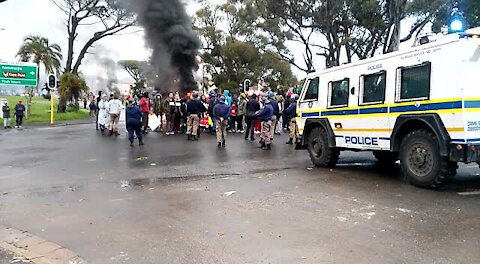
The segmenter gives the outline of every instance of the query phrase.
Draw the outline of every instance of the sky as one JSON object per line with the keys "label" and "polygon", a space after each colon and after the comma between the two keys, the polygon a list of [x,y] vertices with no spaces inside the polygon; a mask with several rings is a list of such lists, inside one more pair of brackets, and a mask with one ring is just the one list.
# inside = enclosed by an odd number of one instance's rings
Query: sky
{"label": "sky", "polygon": [[[66,17],[59,8],[52,3],[51,0],[9,0],[0,4],[0,61],[17,61],[15,56],[26,35],[40,35],[46,37],[53,43],[57,43],[62,47],[64,55],[66,58],[67,42],[67,30],[63,22]],[[147,60],[150,54],[150,50],[145,44],[143,33],[140,28],[132,28],[129,32],[114,36],[107,37],[96,43],[84,60],[80,70],[84,75],[97,77],[108,79],[109,71],[106,70],[102,63],[105,58],[109,58],[115,62],[126,59],[143,60]],[[95,28],[90,27],[80,32],[80,37],[76,45],[76,50],[79,50],[91,35]],[[296,58],[302,58],[302,53],[303,49],[301,45],[290,44],[289,47]],[[191,0],[184,0],[187,4],[187,13],[194,15],[199,6]],[[129,75],[117,65],[114,63],[118,67],[115,69],[118,80],[126,80],[130,79]],[[295,74],[300,78],[304,78],[304,73],[292,67]],[[316,58],[317,69],[323,68],[322,60]],[[213,4],[222,0],[209,0]],[[409,28],[406,24],[403,29]]]}

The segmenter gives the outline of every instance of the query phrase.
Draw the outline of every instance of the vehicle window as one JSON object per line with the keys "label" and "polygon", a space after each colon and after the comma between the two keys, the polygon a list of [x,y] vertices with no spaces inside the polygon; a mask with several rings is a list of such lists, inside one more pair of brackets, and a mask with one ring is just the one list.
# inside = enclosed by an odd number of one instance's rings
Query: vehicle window
{"label": "vehicle window", "polygon": [[318,100],[319,77],[316,77],[318,78],[311,79],[309,83],[308,88],[305,94],[304,99],[305,100]]}
{"label": "vehicle window", "polygon": [[367,75],[362,77],[363,81],[361,81],[362,93],[362,99],[361,104],[383,103],[385,99],[386,79],[386,73],[387,72],[383,71],[375,74]]}
{"label": "vehicle window", "polygon": [[349,79],[344,79],[344,80],[331,83],[330,100],[330,105],[331,107],[342,106],[348,106],[349,90]]}
{"label": "vehicle window", "polygon": [[430,88],[431,63],[423,63],[425,64],[417,65],[412,67],[404,68],[399,69],[400,77],[400,92],[397,91],[397,101],[400,101],[416,99],[429,99]]}

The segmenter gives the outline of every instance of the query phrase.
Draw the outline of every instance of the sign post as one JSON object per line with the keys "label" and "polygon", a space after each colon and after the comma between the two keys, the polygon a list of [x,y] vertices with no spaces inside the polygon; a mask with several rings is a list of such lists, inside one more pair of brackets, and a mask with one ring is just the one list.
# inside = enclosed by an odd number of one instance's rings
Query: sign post
{"label": "sign post", "polygon": [[54,123],[54,91],[56,90],[57,86],[57,82],[56,77],[54,74],[50,74],[48,77],[48,87],[50,91],[51,103],[51,120],[50,124],[53,125]]}
{"label": "sign post", "polygon": [[8,63],[0,62],[0,85],[9,85],[24,86],[28,86],[37,87],[38,83],[37,79],[38,75],[38,69],[36,64],[24,63]]}

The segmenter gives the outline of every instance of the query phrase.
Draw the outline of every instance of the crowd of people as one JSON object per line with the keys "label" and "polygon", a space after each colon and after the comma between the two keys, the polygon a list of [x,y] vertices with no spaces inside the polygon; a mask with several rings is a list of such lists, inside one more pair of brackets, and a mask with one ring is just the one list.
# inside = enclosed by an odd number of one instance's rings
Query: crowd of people
{"label": "crowd of people", "polygon": [[[143,145],[143,137],[151,131],[163,133],[168,136],[179,134],[185,134],[187,140],[195,141],[199,139],[202,131],[216,135],[218,148],[225,148],[227,135],[231,133],[243,133],[245,140],[255,140],[256,135],[260,134],[260,149],[270,150],[275,135],[279,135],[284,131],[290,131],[290,137],[287,144],[293,144],[299,140],[298,129],[295,118],[298,95],[291,92],[285,94],[269,92],[264,92],[231,94],[227,89],[222,94],[213,89],[206,95],[196,91],[187,94],[182,97],[178,92],[163,95],[159,93],[152,95],[145,93],[140,96],[128,97],[125,110],[126,116],[126,126],[131,147],[136,137],[139,141],[139,145]],[[96,103],[97,128],[103,135],[114,136],[120,136],[118,122],[123,106],[118,96],[112,94],[109,99],[106,94],[100,92]],[[151,128],[152,122],[151,118],[158,119],[159,123]]]}

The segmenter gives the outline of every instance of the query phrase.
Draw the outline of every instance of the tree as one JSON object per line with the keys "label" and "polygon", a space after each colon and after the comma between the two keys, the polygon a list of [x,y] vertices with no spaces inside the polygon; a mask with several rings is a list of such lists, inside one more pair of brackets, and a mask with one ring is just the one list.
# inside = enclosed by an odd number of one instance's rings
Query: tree
{"label": "tree", "polygon": [[121,66],[121,67],[125,69],[134,80],[136,83],[139,82],[145,78],[142,76],[142,72],[141,67],[142,62],[135,60],[122,60],[117,63]]}
{"label": "tree", "polygon": [[62,113],[66,111],[67,106],[67,102],[73,102],[76,110],[79,111],[79,100],[81,97],[83,92],[88,92],[89,89],[84,79],[74,74],[69,72],[65,72],[60,78],[60,85],[59,90],[60,98],[57,111]]}
{"label": "tree", "polygon": [[[68,47],[65,71],[77,74],[82,62],[89,49],[98,41],[104,38],[118,33],[134,25],[135,21],[133,13],[129,11],[127,7],[122,5],[122,1],[110,0],[51,0],[64,12],[67,17],[65,24],[67,26],[68,40]],[[95,26],[100,29],[91,35],[81,49],[76,59],[74,58],[75,44],[81,31],[82,26]]]}
{"label": "tree", "polygon": [[[59,44],[51,44],[47,38],[39,36],[30,35],[30,36],[25,37],[24,42],[19,49],[17,53],[17,57],[23,62],[32,62],[36,64],[39,70],[41,64],[43,64],[45,68],[45,73],[51,73],[58,72],[61,66],[61,62],[63,58]],[[32,98],[35,92],[38,93],[38,88],[40,75],[37,73],[37,87],[26,88],[29,95],[27,102],[27,107],[28,109],[27,114],[30,115],[30,109]]]}
{"label": "tree", "polygon": [[131,86],[132,93],[135,95],[138,94],[144,89],[146,81],[146,78],[144,70],[143,70],[147,62],[145,62],[134,60],[122,60],[118,62],[118,63],[121,67],[125,69],[134,80],[135,84]]}

